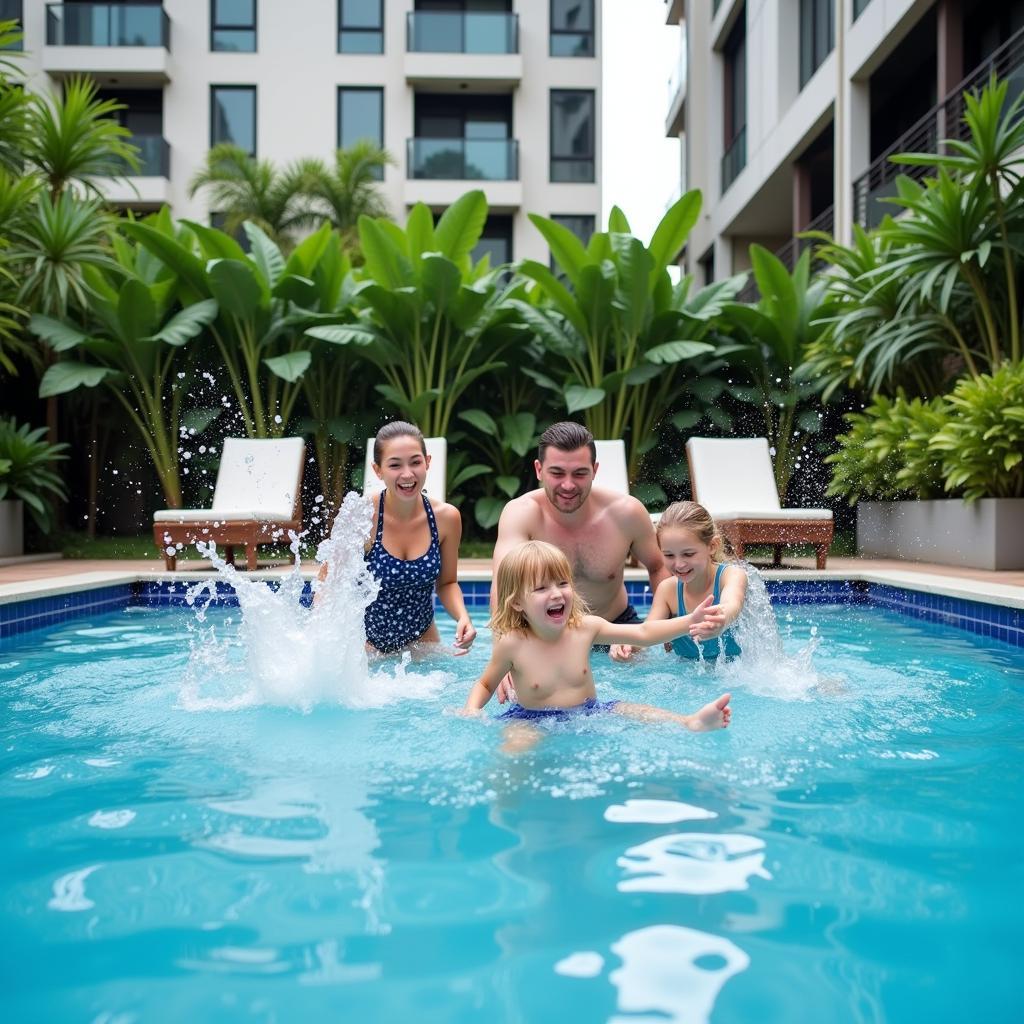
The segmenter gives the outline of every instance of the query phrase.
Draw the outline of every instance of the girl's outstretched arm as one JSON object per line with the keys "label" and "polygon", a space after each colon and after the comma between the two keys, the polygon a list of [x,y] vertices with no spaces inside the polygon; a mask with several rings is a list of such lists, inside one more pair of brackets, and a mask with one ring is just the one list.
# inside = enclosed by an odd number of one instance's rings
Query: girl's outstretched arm
{"label": "girl's outstretched arm", "polygon": [[594,643],[617,644],[627,644],[647,646],[670,641],[681,636],[688,635],[691,626],[703,621],[708,611],[712,607],[710,595],[690,614],[657,621],[648,620],[641,624],[614,624],[595,616],[586,617],[595,627]]}
{"label": "girl's outstretched arm", "polygon": [[472,687],[463,709],[463,713],[472,713],[480,711],[487,703],[502,679],[511,669],[513,664],[509,644],[504,636],[494,643],[491,657],[481,676]]}
{"label": "girl's outstretched arm", "polygon": [[738,618],[743,608],[747,590],[748,580],[746,572],[740,566],[728,566],[724,571],[719,603],[710,610],[703,621],[690,628],[690,635],[696,639],[703,641],[720,635]]}

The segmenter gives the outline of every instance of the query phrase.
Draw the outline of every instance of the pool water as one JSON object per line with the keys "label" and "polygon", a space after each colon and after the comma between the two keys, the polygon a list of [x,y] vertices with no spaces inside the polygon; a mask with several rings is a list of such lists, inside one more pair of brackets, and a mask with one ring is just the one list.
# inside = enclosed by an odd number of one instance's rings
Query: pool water
{"label": "pool water", "polygon": [[[320,703],[307,713],[275,705],[225,709],[187,689],[192,612],[136,608],[34,634],[0,654],[0,982],[0,1010],[9,1021],[403,1021],[825,1022],[1020,1021],[1020,909],[1024,892],[1022,750],[1024,655],[1009,646],[869,608],[807,606],[779,610],[787,657],[771,666],[743,661],[718,671],[678,661],[658,649],[626,668],[594,656],[598,693],[689,712],[726,689],[733,693],[733,727],[707,736],[600,715],[551,729],[534,751],[514,759],[500,754],[501,726],[454,716],[489,651],[486,632],[466,659],[441,653],[394,673],[384,706],[355,710]],[[210,610],[207,623],[230,638],[238,611]]]}

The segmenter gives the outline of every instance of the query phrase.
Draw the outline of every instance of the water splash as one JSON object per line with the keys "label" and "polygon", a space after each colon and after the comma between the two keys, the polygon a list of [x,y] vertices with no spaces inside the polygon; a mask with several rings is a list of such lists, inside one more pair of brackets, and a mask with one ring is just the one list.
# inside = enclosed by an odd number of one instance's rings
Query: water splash
{"label": "water splash", "polygon": [[306,579],[301,575],[300,537],[289,531],[295,564],[275,589],[262,580],[252,580],[218,557],[214,543],[197,543],[199,553],[210,560],[220,580],[232,587],[238,599],[240,618],[235,629],[223,631],[208,621],[204,600],[216,596],[216,580],[205,580],[188,589],[186,602],[196,609],[196,631],[180,696],[182,706],[189,710],[228,710],[266,704],[310,710],[317,704],[328,703],[354,708],[380,707],[406,697],[434,697],[452,676],[439,671],[410,673],[408,652],[399,663],[371,672],[365,642],[364,611],[376,598],[380,586],[365,565],[363,551],[372,524],[372,504],[352,491],[344,499],[328,538],[317,547],[316,561],[327,566],[324,577],[313,582],[314,601],[310,607],[302,602]]}
{"label": "water splash", "polygon": [[755,568],[747,562],[739,562],[739,566],[748,574],[747,591],[743,609],[732,628],[742,653],[737,659],[720,658],[715,662],[707,662],[709,670],[734,685],[740,685],[756,694],[786,700],[807,699],[816,688],[843,689],[841,680],[824,680],[813,665],[813,656],[822,640],[814,627],[809,641],[793,654],[786,652],[775,611],[763,580]]}

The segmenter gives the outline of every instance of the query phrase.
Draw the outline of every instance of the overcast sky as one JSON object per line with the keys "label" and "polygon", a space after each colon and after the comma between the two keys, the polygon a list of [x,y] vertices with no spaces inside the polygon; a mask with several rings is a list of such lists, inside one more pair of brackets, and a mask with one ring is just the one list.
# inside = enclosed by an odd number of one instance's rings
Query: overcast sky
{"label": "overcast sky", "polygon": [[665,138],[664,125],[668,105],[667,82],[677,60],[680,33],[677,26],[666,26],[664,0],[602,0],[603,81],[602,212],[602,230],[607,224],[607,216],[613,204],[622,207],[635,234],[647,243],[678,186],[680,150],[678,141]]}

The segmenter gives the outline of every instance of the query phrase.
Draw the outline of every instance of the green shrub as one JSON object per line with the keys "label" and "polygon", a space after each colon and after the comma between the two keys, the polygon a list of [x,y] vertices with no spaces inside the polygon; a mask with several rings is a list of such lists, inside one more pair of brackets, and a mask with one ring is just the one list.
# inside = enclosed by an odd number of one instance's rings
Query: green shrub
{"label": "green shrub", "polygon": [[1024,363],[1006,363],[992,373],[962,379],[947,398],[948,412],[944,426],[931,437],[930,449],[941,456],[946,491],[961,493],[968,502],[983,497],[1024,497]]}
{"label": "green shrub", "polygon": [[22,500],[41,530],[47,534],[51,526],[51,504],[54,498],[66,499],[66,490],[63,482],[53,468],[54,463],[67,457],[63,452],[68,446],[64,444],[51,444],[42,439],[46,432],[45,428],[31,430],[27,424],[19,427],[13,419],[0,419],[0,500]]}
{"label": "green shrub", "polygon": [[894,400],[878,395],[863,412],[846,414],[845,418],[852,429],[838,438],[839,450],[825,460],[834,466],[833,477],[827,493],[848,498],[851,505],[865,499],[927,498],[941,495],[943,491],[941,460],[929,447],[930,440],[946,423],[948,414],[944,399],[933,399],[929,403],[917,398],[909,401],[901,392]]}

